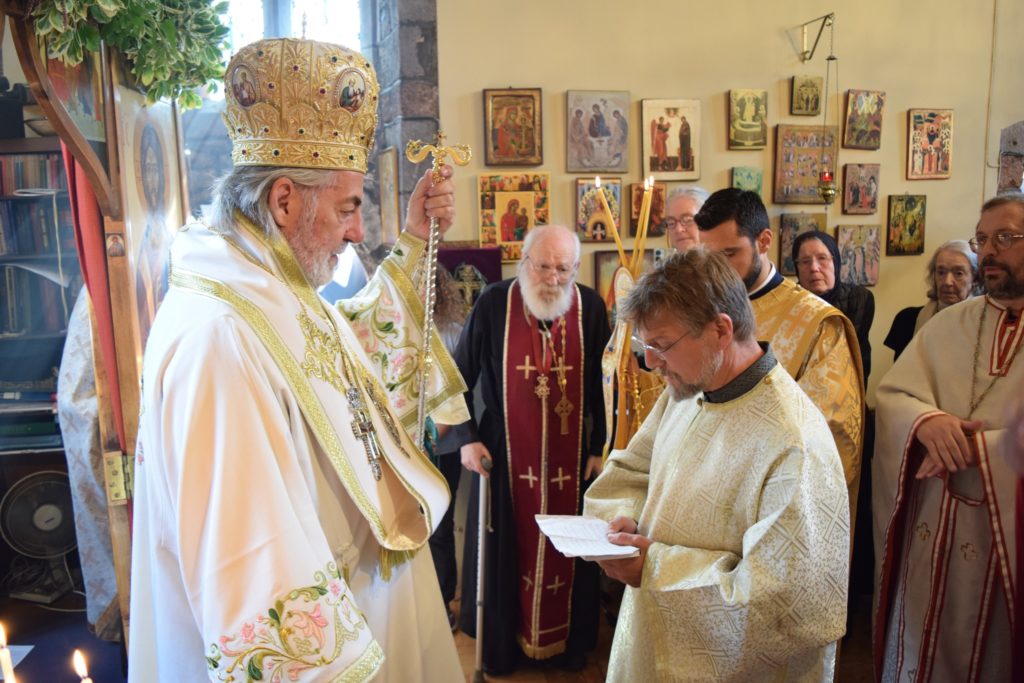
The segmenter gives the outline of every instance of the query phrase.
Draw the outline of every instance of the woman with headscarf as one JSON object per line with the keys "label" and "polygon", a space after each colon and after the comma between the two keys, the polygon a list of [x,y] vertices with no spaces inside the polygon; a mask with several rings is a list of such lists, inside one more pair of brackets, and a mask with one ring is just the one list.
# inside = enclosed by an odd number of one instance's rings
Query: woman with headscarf
{"label": "woman with headscarf", "polygon": [[849,318],[856,331],[862,360],[864,381],[866,385],[871,365],[871,351],[868,337],[875,310],[873,294],[863,286],[847,284],[841,281],[841,256],[835,240],[829,235],[818,230],[799,234],[794,241],[792,249],[793,260],[796,265],[799,284],[837,308]]}
{"label": "woman with headscarf", "polygon": [[981,293],[982,289],[978,271],[977,256],[965,240],[951,240],[939,246],[928,261],[926,278],[928,303],[922,307],[909,307],[899,311],[883,344],[894,350],[894,360],[898,358],[918,330],[939,310]]}

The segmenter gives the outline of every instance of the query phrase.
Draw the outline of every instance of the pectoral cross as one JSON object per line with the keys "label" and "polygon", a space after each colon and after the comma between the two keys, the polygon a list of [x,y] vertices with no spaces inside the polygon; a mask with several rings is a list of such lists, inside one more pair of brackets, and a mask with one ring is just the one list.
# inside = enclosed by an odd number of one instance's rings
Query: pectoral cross
{"label": "pectoral cross", "polygon": [[568,366],[564,364],[564,357],[558,357],[558,364],[553,368],[556,370],[562,395],[555,407],[555,411],[560,419],[560,435],[569,435],[569,427],[568,418],[574,408],[573,403],[567,398],[566,393],[567,382],[566,377],[566,372],[573,369],[573,366]]}
{"label": "pectoral cross", "polygon": [[563,393],[560,399],[556,404],[554,411],[560,417],[560,435],[569,435],[569,426],[568,419],[573,410],[574,406]]}
{"label": "pectoral cross", "polygon": [[354,387],[349,389],[346,394],[353,417],[351,424],[354,435],[363,441],[365,452],[375,480],[379,481],[383,475],[380,462],[380,449],[376,438],[375,429],[371,419],[364,409],[362,398],[358,390]]}

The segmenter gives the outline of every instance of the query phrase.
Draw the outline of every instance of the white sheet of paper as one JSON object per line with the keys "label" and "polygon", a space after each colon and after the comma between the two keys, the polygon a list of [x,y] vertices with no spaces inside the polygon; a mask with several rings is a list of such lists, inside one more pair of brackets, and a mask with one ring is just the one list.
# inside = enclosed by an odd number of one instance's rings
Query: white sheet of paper
{"label": "white sheet of paper", "polygon": [[594,517],[567,515],[534,515],[541,531],[551,542],[557,551],[568,557],[578,557],[590,561],[628,558],[640,555],[637,547],[614,545],[607,540],[607,522]]}

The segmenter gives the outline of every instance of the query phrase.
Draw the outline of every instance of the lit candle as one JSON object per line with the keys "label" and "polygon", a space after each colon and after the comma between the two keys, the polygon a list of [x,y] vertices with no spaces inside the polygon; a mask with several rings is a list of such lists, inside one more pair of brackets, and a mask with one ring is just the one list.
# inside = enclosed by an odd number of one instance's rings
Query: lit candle
{"label": "lit candle", "polygon": [[826,168],[821,171],[820,177],[822,182],[828,183],[832,182],[833,178],[833,174],[831,170]]}
{"label": "lit candle", "polygon": [[0,626],[0,670],[2,670],[5,683],[15,681],[14,674],[14,667],[10,651],[7,645],[6,633],[1,623]]}
{"label": "lit candle", "polygon": [[77,675],[79,675],[81,683],[92,683],[92,679],[88,676],[88,672],[86,666],[86,661],[84,656],[79,649],[75,649],[73,656],[73,667]]}

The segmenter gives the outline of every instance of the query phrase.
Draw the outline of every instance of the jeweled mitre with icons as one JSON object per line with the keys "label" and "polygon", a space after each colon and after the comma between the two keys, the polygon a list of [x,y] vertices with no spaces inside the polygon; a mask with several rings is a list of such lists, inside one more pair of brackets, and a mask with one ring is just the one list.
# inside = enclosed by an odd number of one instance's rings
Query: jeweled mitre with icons
{"label": "jeweled mitre with icons", "polygon": [[226,109],[223,117],[233,143],[232,158],[235,166],[270,166],[350,170],[365,173],[377,123],[379,87],[373,67],[362,54],[339,45],[308,40],[276,38],[259,41],[244,47],[231,59],[225,74]]}

